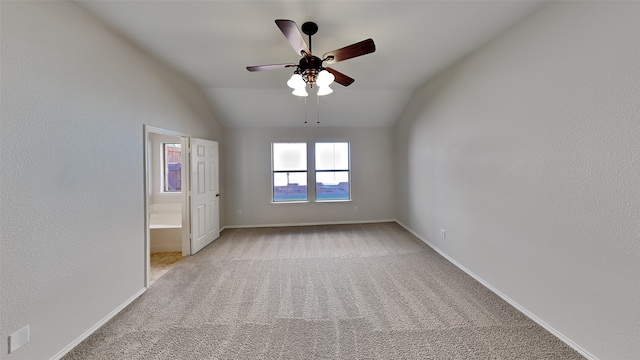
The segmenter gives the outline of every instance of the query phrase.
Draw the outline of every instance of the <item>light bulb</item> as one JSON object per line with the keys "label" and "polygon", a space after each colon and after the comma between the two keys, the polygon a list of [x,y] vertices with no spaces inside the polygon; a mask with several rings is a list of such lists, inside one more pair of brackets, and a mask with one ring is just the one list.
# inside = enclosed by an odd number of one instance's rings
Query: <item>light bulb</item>
{"label": "light bulb", "polygon": [[318,96],[322,96],[327,95],[332,93],[334,91],[327,85],[323,86],[319,86],[317,94]]}
{"label": "light bulb", "polygon": [[292,93],[293,95],[298,96],[304,97],[308,96],[308,94],[306,90],[306,87],[301,87],[293,90]]}
{"label": "light bulb", "polygon": [[326,70],[322,70],[318,75],[316,82],[320,87],[327,86],[331,84],[332,84],[335,79],[335,77],[333,74]]}
{"label": "light bulb", "polygon": [[306,84],[300,74],[293,74],[291,78],[287,81],[287,85],[291,88],[296,89],[301,88],[305,88]]}

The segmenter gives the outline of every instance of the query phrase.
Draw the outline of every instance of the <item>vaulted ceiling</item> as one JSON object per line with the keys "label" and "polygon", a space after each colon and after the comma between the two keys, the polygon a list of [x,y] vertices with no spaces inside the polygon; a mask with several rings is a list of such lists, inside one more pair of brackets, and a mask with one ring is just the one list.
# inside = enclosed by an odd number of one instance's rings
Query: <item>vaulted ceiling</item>
{"label": "vaulted ceiling", "polygon": [[[536,10],[544,2],[538,1],[344,1],[225,1],[145,0],[125,1],[75,0],[79,5],[146,51],[193,80],[205,93],[218,120],[226,127],[299,126],[394,126],[414,90],[438,73],[491,40]],[[299,57],[275,24],[274,19],[291,19],[300,26],[306,21],[316,22],[320,30],[313,37],[313,52],[320,54],[369,38],[374,39],[377,48],[375,53],[337,63],[331,67],[357,80],[349,87],[333,84],[334,94],[318,98],[312,91],[307,99],[293,96],[286,84],[294,69],[248,73],[245,66],[281,63],[298,63]],[[311,125],[304,125],[305,118]]]}

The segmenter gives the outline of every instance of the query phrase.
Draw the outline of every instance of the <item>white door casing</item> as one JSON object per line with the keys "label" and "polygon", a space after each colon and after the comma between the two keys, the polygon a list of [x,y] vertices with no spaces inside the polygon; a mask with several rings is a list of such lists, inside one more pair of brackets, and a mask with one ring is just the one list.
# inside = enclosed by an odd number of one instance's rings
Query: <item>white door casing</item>
{"label": "white door casing", "polygon": [[195,254],[214,240],[219,237],[219,177],[218,146],[218,142],[194,138],[191,138],[191,177],[190,181],[191,197],[191,254]]}

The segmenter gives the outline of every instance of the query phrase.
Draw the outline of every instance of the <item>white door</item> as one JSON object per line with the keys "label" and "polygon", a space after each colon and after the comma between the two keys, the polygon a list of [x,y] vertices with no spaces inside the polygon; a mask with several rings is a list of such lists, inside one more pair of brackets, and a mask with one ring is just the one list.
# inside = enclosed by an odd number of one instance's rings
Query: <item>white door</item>
{"label": "white door", "polygon": [[191,254],[195,254],[214,240],[219,237],[219,186],[218,143],[213,141],[191,138],[191,208]]}

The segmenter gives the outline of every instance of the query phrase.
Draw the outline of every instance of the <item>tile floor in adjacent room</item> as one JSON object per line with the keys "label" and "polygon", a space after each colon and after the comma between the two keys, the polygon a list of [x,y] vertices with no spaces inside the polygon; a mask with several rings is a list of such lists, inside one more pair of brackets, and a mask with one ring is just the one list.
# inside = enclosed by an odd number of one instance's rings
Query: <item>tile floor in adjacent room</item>
{"label": "tile floor in adjacent room", "polygon": [[150,286],[174,266],[179,262],[184,259],[181,252],[160,252],[156,253],[151,253],[150,258]]}

